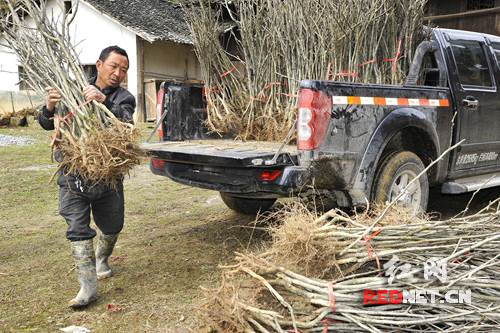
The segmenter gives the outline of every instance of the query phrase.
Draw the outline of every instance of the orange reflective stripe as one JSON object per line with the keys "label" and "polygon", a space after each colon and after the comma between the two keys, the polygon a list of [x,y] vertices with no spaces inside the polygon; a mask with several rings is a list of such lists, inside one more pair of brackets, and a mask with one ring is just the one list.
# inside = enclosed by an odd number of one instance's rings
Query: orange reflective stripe
{"label": "orange reflective stripe", "polygon": [[449,100],[439,100],[439,105],[445,107],[449,106]]}
{"label": "orange reflective stripe", "polygon": [[427,99],[420,99],[420,106],[429,106],[430,104],[429,105],[429,100]]}
{"label": "orange reflective stripe", "polygon": [[398,105],[409,105],[408,99],[406,98],[397,98],[398,102]]}
{"label": "orange reflective stripe", "polygon": [[361,104],[361,98],[358,96],[347,96],[348,102],[348,104]]}
{"label": "orange reflective stripe", "polygon": [[437,99],[429,99],[407,98],[381,97],[361,96],[332,96],[332,103],[335,105],[379,105],[402,106],[409,106],[442,107],[446,107],[450,106],[449,100]]}

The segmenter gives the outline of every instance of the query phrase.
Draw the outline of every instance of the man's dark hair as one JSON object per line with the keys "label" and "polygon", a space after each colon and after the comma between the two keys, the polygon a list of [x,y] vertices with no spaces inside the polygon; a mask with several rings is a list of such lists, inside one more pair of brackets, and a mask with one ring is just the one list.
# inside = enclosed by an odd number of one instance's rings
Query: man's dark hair
{"label": "man's dark hair", "polygon": [[111,46],[107,47],[101,51],[101,53],[99,57],[99,61],[100,60],[104,63],[105,61],[108,57],[111,52],[114,52],[121,55],[126,57],[128,62],[129,60],[128,55],[126,51],[120,47],[115,45],[116,46]]}

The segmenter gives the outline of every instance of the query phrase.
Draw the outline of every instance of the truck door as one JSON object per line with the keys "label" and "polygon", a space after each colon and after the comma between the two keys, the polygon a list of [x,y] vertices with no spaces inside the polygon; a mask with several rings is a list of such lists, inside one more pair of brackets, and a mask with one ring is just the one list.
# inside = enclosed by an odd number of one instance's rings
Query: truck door
{"label": "truck door", "polygon": [[466,139],[452,159],[451,172],[452,177],[464,177],[491,172],[497,168],[498,158],[500,151],[500,97],[497,90],[498,88],[494,78],[494,72],[498,71],[498,66],[489,46],[484,37],[478,34],[447,33],[446,38],[449,43],[447,50],[448,56],[452,60],[450,66],[450,75],[456,77],[449,81],[454,82],[455,104],[457,108],[456,128],[455,137],[458,141]]}

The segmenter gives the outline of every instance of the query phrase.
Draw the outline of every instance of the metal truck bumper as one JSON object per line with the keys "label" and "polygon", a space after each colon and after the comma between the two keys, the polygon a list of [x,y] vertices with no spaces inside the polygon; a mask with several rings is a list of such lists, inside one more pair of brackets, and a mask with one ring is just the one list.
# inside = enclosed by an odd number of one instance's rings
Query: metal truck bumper
{"label": "metal truck bumper", "polygon": [[[271,198],[286,197],[300,191],[307,182],[306,170],[302,167],[292,166],[273,168],[240,168],[168,162],[157,165],[151,159],[150,168],[152,173],[157,175],[166,176],[179,183],[191,186],[228,193],[238,197],[251,198]],[[277,178],[272,181],[258,181],[260,172],[268,170],[278,170],[282,172]]]}

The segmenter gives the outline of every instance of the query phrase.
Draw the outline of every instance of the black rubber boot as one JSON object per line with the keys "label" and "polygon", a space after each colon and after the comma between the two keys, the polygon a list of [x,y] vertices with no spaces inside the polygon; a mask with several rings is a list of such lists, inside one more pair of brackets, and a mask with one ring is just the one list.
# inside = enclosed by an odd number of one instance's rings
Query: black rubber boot
{"label": "black rubber boot", "polygon": [[81,288],[77,296],[69,302],[69,306],[73,308],[78,308],[86,306],[91,302],[97,299],[98,295],[96,267],[96,262],[92,239],[71,242],[71,248],[75,263],[77,277]]}
{"label": "black rubber boot", "polygon": [[98,243],[96,254],[96,262],[97,276],[99,280],[113,276],[113,272],[110,266],[109,267],[108,259],[112,253],[116,242],[118,238],[119,234],[115,234],[109,235],[101,234],[99,238]]}

